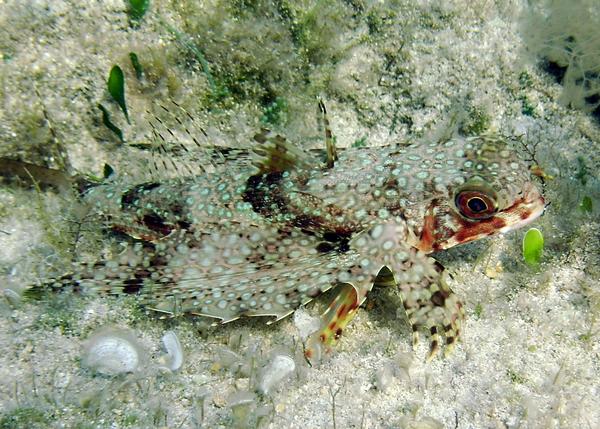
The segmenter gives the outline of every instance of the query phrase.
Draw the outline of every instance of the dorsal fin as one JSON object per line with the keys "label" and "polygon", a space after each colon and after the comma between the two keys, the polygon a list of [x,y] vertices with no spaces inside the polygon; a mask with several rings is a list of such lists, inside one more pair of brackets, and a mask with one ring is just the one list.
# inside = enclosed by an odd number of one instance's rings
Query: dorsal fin
{"label": "dorsal fin", "polygon": [[320,161],[287,141],[285,137],[279,134],[274,133],[267,129],[262,129],[262,131],[254,136],[254,140],[259,143],[259,146],[253,149],[255,156],[252,164],[259,169],[259,174],[263,174],[288,171],[314,168],[320,165]]}
{"label": "dorsal fin", "polygon": [[208,135],[191,113],[174,100],[168,100],[164,103],[158,102],[154,104],[152,111],[146,110],[151,133],[149,148],[151,149],[151,159],[149,164],[151,176],[149,180],[184,179],[204,174],[209,170],[214,169],[213,155],[219,153],[210,151]]}
{"label": "dorsal fin", "polygon": [[319,100],[318,105],[319,109],[319,113],[318,118],[319,128],[324,128],[324,132],[326,151],[326,165],[329,169],[334,167],[334,164],[338,159],[337,149],[335,145],[335,140],[331,130],[326,108],[324,102],[321,100]]}

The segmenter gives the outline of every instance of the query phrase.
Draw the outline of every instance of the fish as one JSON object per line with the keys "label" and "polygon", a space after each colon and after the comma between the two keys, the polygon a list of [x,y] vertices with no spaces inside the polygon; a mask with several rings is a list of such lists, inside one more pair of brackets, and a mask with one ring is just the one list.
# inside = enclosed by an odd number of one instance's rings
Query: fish
{"label": "fish", "polygon": [[320,328],[306,341],[305,352],[308,359],[319,359],[335,345],[375,284],[393,285],[399,293],[416,345],[423,330],[431,337],[427,360],[437,355],[444,341],[444,354],[450,354],[461,334],[465,316],[464,306],[448,284],[448,273],[432,255],[455,246],[517,229],[535,220],[544,211],[545,200],[525,161],[521,160],[508,139],[493,135],[469,137],[457,136],[440,141],[394,142],[386,146],[337,149],[326,120],[325,154],[315,153],[289,141],[284,135],[265,129],[255,135],[251,157],[233,162],[224,159],[214,164],[213,172],[206,169],[188,176],[126,184],[113,180],[85,188],[83,199],[112,230],[127,238],[130,243],[122,253],[93,263],[78,264],[72,272],[44,284],[49,287],[115,295],[135,294],[142,305],[168,318],[186,314],[213,318],[224,324],[242,317],[269,316],[269,323],[278,321],[333,288],[336,296],[321,317]]}

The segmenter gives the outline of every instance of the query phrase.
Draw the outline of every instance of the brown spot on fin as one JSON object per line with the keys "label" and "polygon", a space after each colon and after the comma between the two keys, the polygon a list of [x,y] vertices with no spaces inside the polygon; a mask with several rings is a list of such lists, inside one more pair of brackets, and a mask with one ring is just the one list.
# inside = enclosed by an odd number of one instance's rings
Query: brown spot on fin
{"label": "brown spot on fin", "polygon": [[253,150],[255,157],[253,163],[259,170],[259,174],[263,174],[290,171],[297,169],[308,169],[313,168],[320,163],[307,153],[288,142],[284,136],[270,132],[270,130],[264,129],[253,137],[260,145]]}

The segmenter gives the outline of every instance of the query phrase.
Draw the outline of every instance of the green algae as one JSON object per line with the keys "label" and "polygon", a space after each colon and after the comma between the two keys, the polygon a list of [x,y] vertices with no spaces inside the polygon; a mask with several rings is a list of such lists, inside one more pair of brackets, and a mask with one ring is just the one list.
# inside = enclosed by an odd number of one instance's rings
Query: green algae
{"label": "green algae", "polygon": [[45,412],[37,408],[24,406],[13,409],[14,410],[3,412],[0,416],[0,429],[28,428],[30,429],[43,428],[47,428],[50,422],[50,420]]}
{"label": "green algae", "polygon": [[130,52],[129,55],[130,60],[133,68],[135,72],[136,77],[138,80],[142,80],[144,73],[143,68],[140,62],[139,61],[137,54],[134,52]]}
{"label": "green algae", "polygon": [[527,382],[527,378],[522,375],[516,371],[510,368],[506,370],[506,374],[510,380],[513,384],[524,384]]}
{"label": "green algae", "polygon": [[127,11],[133,23],[137,23],[141,20],[148,10],[150,6],[150,0],[128,0],[128,7]]}
{"label": "green algae", "polygon": [[282,97],[276,97],[276,99],[264,109],[263,115],[261,118],[261,123],[268,125],[282,125],[287,121],[288,105],[287,101]]}
{"label": "green algae", "polygon": [[490,127],[491,123],[491,119],[489,115],[484,108],[477,106],[473,106],[468,109],[467,116],[463,122],[460,127],[460,132],[465,135],[470,136],[478,136],[484,134]]}
{"label": "green algae", "polygon": [[591,175],[584,158],[582,156],[578,156],[580,157],[577,157],[577,170],[575,174],[575,178],[585,187]]}
{"label": "green algae", "polygon": [[584,196],[579,206],[580,211],[584,213],[588,214],[592,213],[593,209],[593,205],[592,200],[589,196]]}
{"label": "green algae", "polygon": [[367,137],[365,136],[362,137],[356,140],[352,143],[352,147],[355,148],[362,148],[367,147]]}
{"label": "green algae", "polygon": [[524,261],[529,265],[535,267],[539,265],[541,261],[543,252],[544,244],[544,239],[542,234],[540,230],[536,228],[532,228],[528,230],[523,239],[523,243],[522,250]]}
{"label": "green algae", "polygon": [[125,81],[124,74],[122,70],[118,65],[114,65],[111,69],[107,82],[108,91],[111,96],[117,103],[123,112],[128,123],[130,123],[130,121],[125,99]]}

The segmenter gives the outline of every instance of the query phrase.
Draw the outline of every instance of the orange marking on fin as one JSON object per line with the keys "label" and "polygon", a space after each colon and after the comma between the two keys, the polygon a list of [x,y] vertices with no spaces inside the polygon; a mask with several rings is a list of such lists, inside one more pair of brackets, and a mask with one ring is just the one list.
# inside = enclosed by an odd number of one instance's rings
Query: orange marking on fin
{"label": "orange marking on fin", "polygon": [[426,214],[423,219],[423,227],[420,233],[420,240],[417,246],[418,249],[428,253],[432,252],[435,241],[435,228],[436,220],[433,213],[433,204],[435,204],[435,201],[433,201],[430,206]]}

